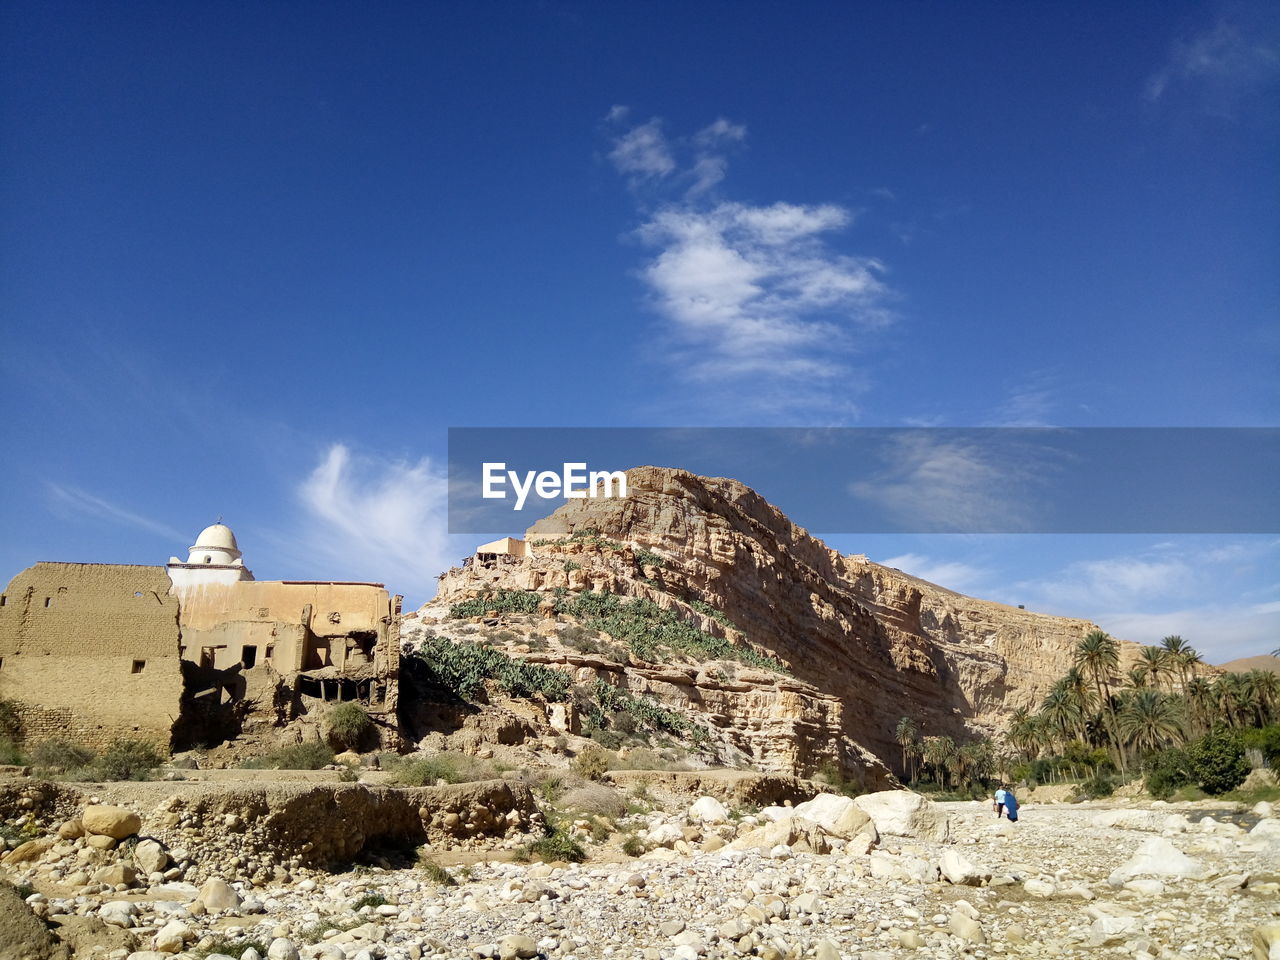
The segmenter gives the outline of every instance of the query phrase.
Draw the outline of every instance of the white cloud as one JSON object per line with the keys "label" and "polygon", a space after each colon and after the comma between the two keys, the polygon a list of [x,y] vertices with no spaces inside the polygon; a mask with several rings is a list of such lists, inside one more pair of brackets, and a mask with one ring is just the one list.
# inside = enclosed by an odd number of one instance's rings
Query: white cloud
{"label": "white cloud", "polygon": [[1280,76],[1280,45],[1276,41],[1273,28],[1266,25],[1243,25],[1223,19],[1189,39],[1179,39],[1171,45],[1166,63],[1147,78],[1144,94],[1148,102],[1157,103],[1178,88],[1199,97],[1202,106],[1211,113],[1231,116],[1241,98],[1261,89]]}
{"label": "white cloud", "polygon": [[184,534],[169,525],[126,509],[76,487],[49,482],[45,486],[55,510],[67,510],[113,524],[135,528],[164,538],[177,544],[185,544],[190,533]]}
{"label": "white cloud", "polygon": [[298,496],[310,517],[301,538],[332,565],[333,576],[379,580],[412,597],[432,594],[435,575],[451,566],[451,551],[447,528],[447,476],[426,457],[415,463],[354,457],[345,445],[333,443],[322,460],[299,487]]}
{"label": "white cloud", "polygon": [[[1248,602],[1249,592],[1231,586],[1239,580],[1273,568],[1280,541],[1259,539],[1190,547],[1161,542],[1142,552],[1076,562],[1049,576],[1021,582],[1001,592],[1037,610],[1092,620],[1119,638],[1151,644],[1170,634],[1180,634],[1216,663],[1273,649],[1280,632],[1280,602],[1273,598],[1279,585],[1262,591],[1255,602]],[[1237,603],[1224,602],[1223,596],[1237,596]],[[1201,603],[1188,602],[1188,598],[1204,599]]]}
{"label": "white cloud", "polygon": [[696,376],[832,377],[842,369],[832,353],[848,349],[849,325],[877,326],[889,320],[881,303],[887,292],[879,277],[884,268],[877,260],[834,254],[823,247],[819,235],[848,224],[849,212],[832,205],[811,206],[777,203],[765,207],[723,202],[707,210],[671,206],[657,213],[637,232],[642,242],[661,250],[641,274],[656,297],[656,308],[671,322],[679,338],[696,352],[683,358]]}
{"label": "white cloud", "polygon": [[897,435],[882,453],[884,467],[873,479],[856,481],[848,487],[852,496],[879,507],[890,517],[919,530],[980,532],[1025,530],[1031,523],[1034,507],[1031,497],[1036,477],[1049,469],[1046,464],[1037,462],[1035,447],[1005,439],[985,443],[959,435],[928,432],[910,432]]}
{"label": "white cloud", "polygon": [[655,118],[646,123],[635,127],[615,139],[609,157],[619,172],[625,174],[633,184],[656,178],[663,178],[675,171],[676,163],[661,128],[661,121]]}
{"label": "white cloud", "polygon": [[913,553],[909,553],[878,561],[884,566],[892,567],[910,575],[948,589],[958,591],[974,589],[987,579],[989,572],[973,565],[957,561],[937,561],[927,556]]}

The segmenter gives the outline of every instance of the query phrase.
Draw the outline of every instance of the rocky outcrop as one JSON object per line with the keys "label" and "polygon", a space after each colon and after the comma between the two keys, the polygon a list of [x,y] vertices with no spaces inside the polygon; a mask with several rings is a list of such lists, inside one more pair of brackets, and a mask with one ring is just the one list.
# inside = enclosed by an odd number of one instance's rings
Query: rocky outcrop
{"label": "rocky outcrop", "polygon": [[[435,608],[500,589],[552,592],[604,591],[651,600],[661,608],[676,611],[709,634],[754,647],[785,662],[794,678],[783,681],[739,673],[734,687],[705,685],[681,667],[663,667],[663,680],[683,691],[669,699],[700,711],[706,703],[722,728],[750,728],[773,746],[751,748],[768,759],[766,769],[812,772],[824,755],[822,744],[840,743],[838,761],[847,770],[862,767],[859,745],[894,767],[899,753],[893,730],[900,716],[912,716],[924,733],[964,736],[993,731],[1013,707],[1033,707],[1071,664],[1073,647],[1096,625],[1086,621],[1050,616],[962,595],[857,556],[843,556],[798,527],[756,493],[737,481],[652,466],[629,470],[627,499],[575,499],[527,531],[533,555],[456,568],[442,575]],[[660,685],[653,676],[638,680],[651,667],[633,662],[627,666],[627,684]],[[793,719],[795,728],[766,730],[771,718]],[[1137,649],[1127,644],[1123,655],[1126,667]]]}

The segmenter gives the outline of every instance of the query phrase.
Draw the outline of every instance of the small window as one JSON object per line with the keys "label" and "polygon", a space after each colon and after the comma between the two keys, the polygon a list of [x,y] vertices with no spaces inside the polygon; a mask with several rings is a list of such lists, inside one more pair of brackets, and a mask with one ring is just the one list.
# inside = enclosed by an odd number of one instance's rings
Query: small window
{"label": "small window", "polygon": [[0,607],[7,605],[7,596],[0,594]]}
{"label": "small window", "polygon": [[256,663],[257,653],[257,649],[256,645],[245,645],[242,649],[242,663],[245,669],[250,669],[254,667]]}
{"label": "small window", "polygon": [[132,663],[131,674],[139,674],[143,672],[146,664],[146,660],[134,660]]}
{"label": "small window", "polygon": [[0,670],[2,670],[4,661],[2,657],[0,657]]}
{"label": "small window", "polygon": [[265,649],[264,658],[269,661],[272,659],[274,651],[274,645],[267,645]]}
{"label": "small window", "polygon": [[44,597],[44,608],[50,608],[52,601],[52,597]]}
{"label": "small window", "polygon": [[203,562],[207,564],[211,563],[212,559],[211,555],[206,555],[204,558]]}

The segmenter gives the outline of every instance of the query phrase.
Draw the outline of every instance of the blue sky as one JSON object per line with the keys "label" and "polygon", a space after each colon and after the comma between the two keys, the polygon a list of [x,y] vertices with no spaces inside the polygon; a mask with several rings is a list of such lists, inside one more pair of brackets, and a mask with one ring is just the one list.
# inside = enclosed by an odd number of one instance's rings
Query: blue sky
{"label": "blue sky", "polygon": [[[257,576],[381,578],[416,603],[431,594],[434,574],[472,545],[443,531],[445,431],[449,426],[816,425],[1264,426],[1278,424],[1280,12],[1265,3],[897,4],[146,4],[15,2],[0,8],[0,300],[4,467],[0,474],[0,559],[8,577],[36,559],[162,562],[219,514],[234,526]],[[1145,641],[1178,632],[1219,661],[1280,646],[1280,537],[833,536],[831,542],[971,593],[1097,620],[1118,636]]]}

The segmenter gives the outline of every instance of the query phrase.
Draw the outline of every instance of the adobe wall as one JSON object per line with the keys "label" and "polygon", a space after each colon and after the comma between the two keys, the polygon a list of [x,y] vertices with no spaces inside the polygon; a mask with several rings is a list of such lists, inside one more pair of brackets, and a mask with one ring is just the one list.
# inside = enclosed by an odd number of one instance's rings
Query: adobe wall
{"label": "adobe wall", "polygon": [[163,566],[41,562],[21,572],[7,584],[0,607],[0,697],[18,703],[28,744],[55,737],[69,739],[100,749],[117,737],[146,738],[167,749],[182,695],[177,599],[169,594],[170,581]]}

